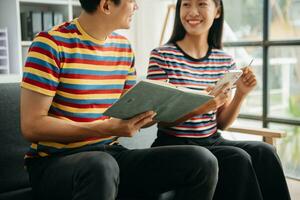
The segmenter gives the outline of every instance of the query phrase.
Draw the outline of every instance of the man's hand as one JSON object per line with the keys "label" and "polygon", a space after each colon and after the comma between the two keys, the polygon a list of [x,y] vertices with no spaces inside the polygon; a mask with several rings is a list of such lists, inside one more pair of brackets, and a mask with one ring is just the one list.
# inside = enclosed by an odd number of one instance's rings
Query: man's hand
{"label": "man's hand", "polygon": [[106,123],[108,123],[108,127],[109,127],[108,133],[111,135],[123,137],[133,137],[140,129],[148,124],[153,122],[153,118],[156,114],[156,113],[152,111],[148,111],[148,112],[143,113],[134,117],[133,118],[128,120],[124,120],[113,118],[106,120]]}

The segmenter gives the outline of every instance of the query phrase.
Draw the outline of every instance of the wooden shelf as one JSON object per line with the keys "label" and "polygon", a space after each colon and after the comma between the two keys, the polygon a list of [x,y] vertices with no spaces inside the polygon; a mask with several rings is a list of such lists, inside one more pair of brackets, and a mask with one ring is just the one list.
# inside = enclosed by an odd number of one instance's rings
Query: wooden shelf
{"label": "wooden shelf", "polygon": [[26,46],[27,47],[31,45],[32,43],[32,41],[22,41],[21,44],[22,46]]}
{"label": "wooden shelf", "polygon": [[[0,20],[0,27],[6,28],[10,34],[8,36],[6,33],[3,35],[0,28],[0,56],[6,56],[6,60],[2,59],[0,61],[0,83],[7,81],[11,82],[22,74],[22,70],[25,60],[27,56],[28,49],[31,45],[33,41],[24,41],[26,40],[30,40],[31,36],[29,37],[24,37],[22,42],[22,31],[26,31],[26,27],[22,29],[22,26],[24,22],[24,18],[21,17],[21,13],[33,12],[37,13],[39,12],[43,13],[52,12],[58,14],[62,14],[62,16],[57,16],[57,19],[61,19],[64,21],[69,21],[78,16],[80,12],[80,4],[79,0],[0,0],[1,4],[0,13],[0,18],[8,20]],[[17,80],[21,80],[20,78]]]}

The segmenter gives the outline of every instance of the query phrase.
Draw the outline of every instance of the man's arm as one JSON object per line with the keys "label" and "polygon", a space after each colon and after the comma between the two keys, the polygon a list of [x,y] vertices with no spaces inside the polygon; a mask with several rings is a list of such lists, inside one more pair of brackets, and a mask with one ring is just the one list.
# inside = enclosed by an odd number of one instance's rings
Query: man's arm
{"label": "man's arm", "polygon": [[116,136],[131,137],[142,127],[152,121],[154,114],[153,112],[147,112],[137,116],[129,120],[110,119],[102,121],[84,123],[80,123],[64,120],[49,116],[48,113],[50,107],[53,100],[53,97],[48,96],[22,88],[21,93],[21,127],[22,133],[26,139],[33,142],[42,141],[64,143],[69,143],[81,141],[88,138],[95,137],[103,137]]}

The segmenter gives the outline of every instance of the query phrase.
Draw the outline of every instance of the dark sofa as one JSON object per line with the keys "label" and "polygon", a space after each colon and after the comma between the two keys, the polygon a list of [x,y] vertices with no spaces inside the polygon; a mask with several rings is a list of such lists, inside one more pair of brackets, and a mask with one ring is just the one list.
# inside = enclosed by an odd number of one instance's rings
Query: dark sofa
{"label": "dark sofa", "polygon": [[[0,86],[0,154],[0,200],[32,200],[33,197],[27,173],[24,169],[24,164],[23,157],[29,146],[29,143],[22,136],[20,130],[20,88],[19,83],[2,83]],[[155,135],[155,129],[152,129],[150,134],[141,134],[133,138],[121,140],[121,143],[128,148],[142,148],[150,145]],[[172,199],[173,193],[171,192],[167,192],[154,199],[165,200]],[[143,200],[141,199],[131,198],[125,200]]]}

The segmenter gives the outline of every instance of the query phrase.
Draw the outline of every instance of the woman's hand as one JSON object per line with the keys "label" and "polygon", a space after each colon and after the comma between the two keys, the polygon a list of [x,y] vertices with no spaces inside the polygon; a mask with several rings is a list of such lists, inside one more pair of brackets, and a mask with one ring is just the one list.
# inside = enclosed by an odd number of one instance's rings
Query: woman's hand
{"label": "woman's hand", "polygon": [[251,69],[250,67],[246,67],[242,69],[243,73],[243,74],[239,79],[237,82],[237,88],[236,92],[241,95],[244,96],[248,95],[255,87],[257,84],[256,76],[255,75]]}
{"label": "woman's hand", "polygon": [[[230,93],[229,83],[225,84],[218,90],[210,94],[214,96],[214,98],[202,105],[193,112],[198,115],[210,112],[211,111],[215,111],[222,106],[227,102],[228,102],[230,96],[229,91]],[[208,86],[206,90],[209,94],[210,91],[213,91],[214,87],[212,86]]]}

